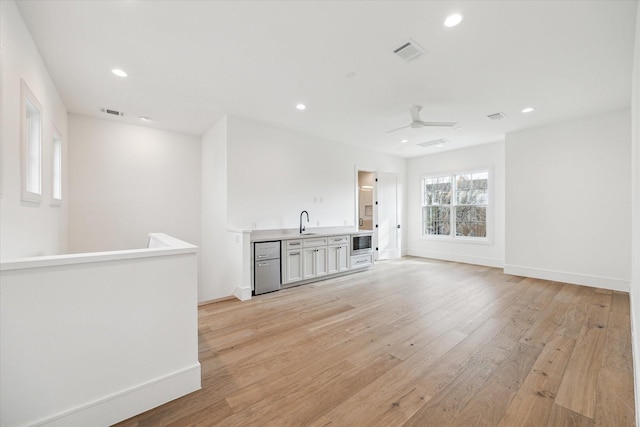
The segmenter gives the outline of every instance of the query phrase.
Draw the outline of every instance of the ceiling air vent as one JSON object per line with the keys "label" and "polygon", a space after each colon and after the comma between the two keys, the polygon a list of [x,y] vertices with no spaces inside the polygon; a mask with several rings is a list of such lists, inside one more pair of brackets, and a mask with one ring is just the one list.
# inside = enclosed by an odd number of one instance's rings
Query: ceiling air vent
{"label": "ceiling air vent", "polygon": [[421,56],[426,52],[414,41],[410,39],[398,46],[393,52],[406,61],[413,61]]}
{"label": "ceiling air vent", "polygon": [[449,142],[450,141],[444,138],[434,140],[420,143],[416,144],[416,145],[424,147],[428,147],[433,146],[440,147],[445,144]]}
{"label": "ceiling air vent", "polygon": [[114,110],[105,108],[101,108],[101,111],[107,114],[119,116],[124,116],[124,113],[119,111]]}
{"label": "ceiling air vent", "polygon": [[498,112],[498,113],[491,114],[486,116],[488,118],[492,120],[500,120],[504,118],[506,118],[506,114],[502,112]]}

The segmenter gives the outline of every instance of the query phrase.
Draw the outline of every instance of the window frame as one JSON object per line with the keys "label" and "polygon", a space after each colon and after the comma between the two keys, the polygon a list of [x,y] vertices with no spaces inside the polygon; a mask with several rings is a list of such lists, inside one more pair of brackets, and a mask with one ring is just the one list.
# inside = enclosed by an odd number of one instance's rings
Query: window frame
{"label": "window frame", "polygon": [[[54,124],[51,141],[51,195],[50,204],[54,206],[60,206],[63,201],[63,151],[64,145],[62,135]],[[57,182],[59,186],[60,197],[56,197],[56,186]]]}
{"label": "window frame", "polygon": [[[23,79],[21,79],[21,108],[20,112],[21,116],[21,167],[22,171],[21,182],[21,197],[23,201],[35,203],[40,203],[43,198],[43,170],[42,165],[43,149],[42,145],[43,127],[43,110],[42,106],[31,90]],[[38,112],[37,135],[37,142],[36,153],[32,152],[32,142],[30,138],[33,134],[33,130],[28,129],[31,124],[27,113],[28,103]],[[37,191],[29,186],[31,176],[33,167],[37,168],[37,180],[38,187]],[[34,161],[34,154],[38,158]]]}
{"label": "window frame", "polygon": [[[493,244],[493,224],[494,188],[493,167],[481,167],[455,171],[449,171],[437,173],[422,174],[420,177],[420,197],[421,203],[420,207],[421,231],[421,238],[425,240],[479,244]],[[477,174],[480,173],[487,173],[487,196],[488,200],[486,205],[477,205],[480,206],[486,206],[486,237],[460,236],[456,235],[456,216],[457,198],[457,176],[462,175]],[[425,179],[449,177],[451,181],[451,195],[450,204],[449,223],[450,235],[425,234],[425,226],[424,207],[429,205],[425,205]]]}

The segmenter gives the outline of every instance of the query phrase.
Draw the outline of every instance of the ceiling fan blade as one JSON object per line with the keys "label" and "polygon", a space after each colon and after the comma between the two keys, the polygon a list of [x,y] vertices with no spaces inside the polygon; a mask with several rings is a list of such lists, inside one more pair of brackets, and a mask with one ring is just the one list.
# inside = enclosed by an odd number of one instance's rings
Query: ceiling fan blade
{"label": "ceiling fan blade", "polygon": [[414,122],[418,122],[421,121],[419,114],[422,108],[421,106],[414,106],[410,108],[410,112],[412,119]]}
{"label": "ceiling fan blade", "polygon": [[398,128],[386,131],[386,133],[389,133],[397,131],[403,129],[410,127],[412,125],[408,125]]}
{"label": "ceiling fan blade", "polygon": [[436,126],[451,127],[456,125],[458,123],[454,122],[428,122],[420,121],[420,123],[424,126]]}

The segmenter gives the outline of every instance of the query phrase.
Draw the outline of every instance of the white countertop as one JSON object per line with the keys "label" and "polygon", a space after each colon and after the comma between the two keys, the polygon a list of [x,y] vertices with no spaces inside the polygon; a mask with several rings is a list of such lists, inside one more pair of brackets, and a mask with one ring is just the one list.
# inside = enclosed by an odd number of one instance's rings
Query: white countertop
{"label": "white countertop", "polygon": [[250,241],[255,242],[309,238],[330,236],[337,235],[366,234],[372,234],[372,230],[356,230],[352,227],[328,227],[326,228],[309,228],[302,234],[300,234],[298,229],[285,229],[263,230],[256,230],[252,231]]}

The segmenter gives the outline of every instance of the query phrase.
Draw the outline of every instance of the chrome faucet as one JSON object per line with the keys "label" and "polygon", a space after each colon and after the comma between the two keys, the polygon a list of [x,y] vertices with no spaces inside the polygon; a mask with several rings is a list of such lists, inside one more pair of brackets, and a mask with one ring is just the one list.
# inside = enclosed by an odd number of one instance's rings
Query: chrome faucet
{"label": "chrome faucet", "polygon": [[299,231],[301,235],[305,230],[306,229],[302,224],[302,220],[303,214],[306,214],[307,218],[307,224],[309,221],[309,215],[307,211],[305,210],[303,210],[300,215],[300,226]]}

